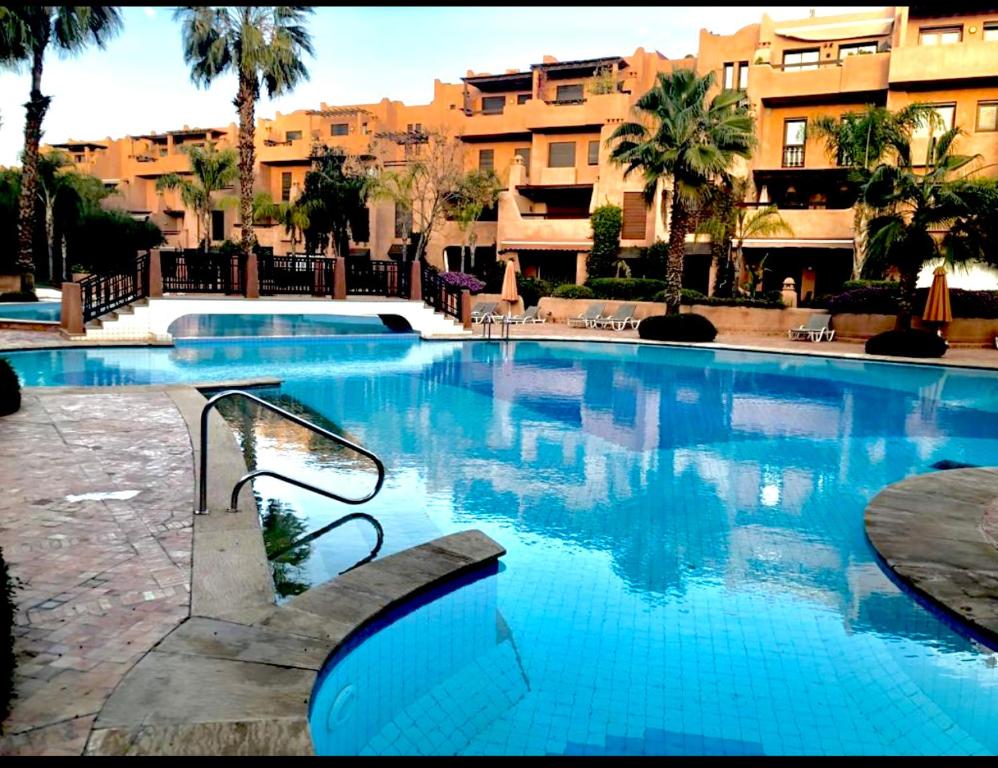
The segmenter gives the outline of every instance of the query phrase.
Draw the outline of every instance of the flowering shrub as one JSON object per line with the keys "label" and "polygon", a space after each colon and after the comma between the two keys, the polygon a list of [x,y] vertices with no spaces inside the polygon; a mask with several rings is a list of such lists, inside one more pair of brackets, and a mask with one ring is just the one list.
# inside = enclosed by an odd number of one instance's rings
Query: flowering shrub
{"label": "flowering shrub", "polygon": [[439,275],[443,281],[449,285],[463,289],[468,289],[472,295],[479,293],[485,288],[485,283],[474,276],[466,273],[458,272],[444,272]]}

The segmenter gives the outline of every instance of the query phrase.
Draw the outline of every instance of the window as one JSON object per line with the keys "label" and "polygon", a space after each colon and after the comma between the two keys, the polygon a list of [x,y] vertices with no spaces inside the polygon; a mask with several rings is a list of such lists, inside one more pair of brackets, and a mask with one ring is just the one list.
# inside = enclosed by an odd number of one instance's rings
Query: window
{"label": "window", "polygon": [[302,131],[297,130],[295,131],[287,131],[285,135],[285,140],[291,142],[289,141],[300,140],[302,137]]}
{"label": "window", "polygon": [[873,42],[861,43],[843,45],[839,46],[839,60],[842,61],[850,56],[864,54],[873,54],[877,53],[877,43]]}
{"label": "window", "polygon": [[599,140],[590,140],[588,143],[588,157],[587,159],[588,165],[599,165]]}
{"label": "window", "polygon": [[[330,128],[330,134],[333,136],[343,136],[348,135],[349,129],[349,125],[346,123],[333,123]],[[366,122],[364,125],[366,131]]]}
{"label": "window", "polygon": [[782,167],[804,167],[804,147],[806,139],[806,119],[799,118],[785,120],[783,155]]}
{"label": "window", "polygon": [[645,235],[648,209],[642,192],[623,192],[623,199],[622,224],[621,239],[644,239]]}
{"label": "window", "polygon": [[529,174],[531,150],[528,146],[527,148],[518,148],[514,150],[514,155],[522,158],[526,174]]}
{"label": "window", "polygon": [[734,74],[735,66],[733,62],[723,64],[723,89],[730,90],[734,88]]}
{"label": "window", "polygon": [[575,142],[553,142],[549,144],[549,160],[548,167],[554,168],[559,167],[575,167]]}
{"label": "window", "polygon": [[490,171],[494,170],[494,149],[484,149],[479,151],[478,164],[479,171]]}
{"label": "window", "polygon": [[532,94],[528,93],[517,94],[517,104],[523,104],[531,99]]}
{"label": "window", "polygon": [[76,163],[80,163],[84,162],[85,157],[84,154],[78,153],[73,155],[73,158]]}
{"label": "window", "polygon": [[738,89],[743,91],[747,90],[748,85],[749,67],[749,61],[744,61],[739,63],[739,80]]}
{"label": "window", "polygon": [[224,211],[218,210],[213,210],[211,213],[211,239],[214,241],[220,241],[225,239],[224,216]]}
{"label": "window", "polygon": [[406,129],[407,133],[412,133],[413,131],[413,124],[407,124],[407,128]]}
{"label": "window", "polygon": [[983,131],[994,131],[998,130],[998,101],[993,101],[989,102],[978,102],[977,109],[977,117],[976,130],[980,132]]}
{"label": "window", "polygon": [[583,101],[583,84],[574,84],[572,85],[558,85],[556,91],[556,102],[560,103],[565,102],[579,102]]}
{"label": "window", "polygon": [[810,70],[817,69],[819,58],[819,49],[800,49],[802,50],[788,51],[784,52],[783,61],[783,69]]}
{"label": "window", "polygon": [[423,131],[423,127],[421,123],[415,123],[415,132],[418,133],[422,133]]}
{"label": "window", "polygon": [[505,103],[505,96],[493,96],[491,97],[482,97],[482,112],[485,114],[502,114]]}
{"label": "window", "polygon": [[917,126],[912,133],[912,138],[928,138],[930,133],[937,136],[943,132],[952,128],[954,124],[955,112],[955,104],[947,105],[932,105],[932,107],[941,122],[934,125],[929,125],[929,121],[924,121]]}
{"label": "window", "polygon": [[369,131],[368,124],[367,122],[363,122],[361,126],[361,131],[362,135],[368,135]]}
{"label": "window", "polygon": [[962,40],[962,26],[955,26],[953,27],[921,28],[919,31],[919,44],[927,46],[945,45],[957,43]]}
{"label": "window", "polygon": [[998,42],[998,22],[987,22],[983,24],[983,41],[994,41]]}
{"label": "window", "polygon": [[290,199],[290,194],[292,179],[292,174],[289,172],[283,172],[281,175],[281,202],[288,202]]}

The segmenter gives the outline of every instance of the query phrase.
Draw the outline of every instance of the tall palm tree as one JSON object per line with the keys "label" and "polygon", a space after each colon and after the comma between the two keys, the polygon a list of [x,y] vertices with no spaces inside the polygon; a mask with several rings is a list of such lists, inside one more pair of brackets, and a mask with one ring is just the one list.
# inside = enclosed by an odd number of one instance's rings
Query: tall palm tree
{"label": "tall palm tree", "polygon": [[215,199],[215,193],[230,187],[239,175],[236,152],[231,149],[219,150],[211,141],[202,146],[196,145],[181,148],[189,156],[192,179],[185,178],[175,173],[166,174],[158,179],[156,185],[157,191],[179,189],[183,205],[195,214],[196,220],[198,244],[207,252],[210,239],[210,217],[216,201],[225,206],[235,198]]}
{"label": "tall palm tree", "polygon": [[303,24],[312,9],[304,6],[189,7],[178,7],[173,19],[181,21],[185,62],[191,67],[191,79],[197,85],[206,87],[223,73],[234,72],[237,77],[238,87],[234,103],[239,115],[239,158],[241,249],[249,256],[255,240],[253,230],[253,188],[255,119],[254,114],[262,79],[271,98],[291,91],[298,82],[308,78],[308,72],[302,60],[303,54],[313,54],[310,36]]}
{"label": "tall palm tree", "polygon": [[972,229],[975,221],[994,215],[981,208],[994,202],[994,195],[979,194],[980,186],[967,178],[976,171],[970,169],[961,176],[955,175],[981,157],[954,153],[954,142],[963,131],[956,126],[929,140],[924,167],[916,169],[913,163],[910,136],[901,136],[890,141],[894,162],[882,162],[873,169],[862,190],[863,201],[872,209],[873,215],[867,226],[867,261],[881,268],[893,266],[900,272],[900,297],[896,328],[910,329],[917,277],[922,266],[945,255],[962,260],[978,255],[966,248],[968,229]]}
{"label": "tall palm tree", "polygon": [[[838,164],[849,168],[849,180],[861,187],[868,180],[871,172],[887,155],[892,145],[914,129],[933,112],[932,107],[919,103],[913,103],[893,112],[884,107],[868,105],[863,111],[844,115],[839,119],[826,115],[815,118],[810,125],[813,136],[823,141],[830,157],[835,158]],[[861,198],[854,205],[854,243],[852,279],[857,279],[862,275],[866,249],[865,232],[871,211]]]}
{"label": "tall palm tree", "polygon": [[262,220],[274,220],[283,227],[290,240],[291,246],[291,255],[295,255],[298,238],[310,225],[310,215],[313,205],[310,201],[301,199],[289,202],[275,202],[269,192],[260,192],[254,198],[253,210],[254,224]]}
{"label": "tall palm tree", "polygon": [[713,71],[702,77],[691,70],[681,69],[671,73],[658,73],[655,86],[637,100],[635,108],[642,122],[627,122],[618,126],[608,141],[615,142],[610,159],[625,167],[624,177],[640,170],[645,181],[644,192],[647,203],[654,201],[660,181],[672,182],[666,297],[666,313],[676,313],[679,309],[686,235],[693,228],[692,211],[710,183],[727,175],[736,157],[748,158],[755,143],[754,120],[740,91],[722,91],[707,103],[707,96],[715,81]]}
{"label": "tall palm tree", "polygon": [[18,262],[22,275],[22,290],[32,290],[34,265],[33,242],[36,220],[36,199],[38,192],[38,159],[43,120],[52,98],[40,92],[46,50],[51,46],[62,53],[75,54],[92,43],[103,49],[108,40],[122,28],[119,8],[108,6],[83,6],[79,7],[22,5],[5,7],[0,15],[0,64],[10,67],[29,66],[31,74],[31,89],[26,108],[23,160],[18,221]]}

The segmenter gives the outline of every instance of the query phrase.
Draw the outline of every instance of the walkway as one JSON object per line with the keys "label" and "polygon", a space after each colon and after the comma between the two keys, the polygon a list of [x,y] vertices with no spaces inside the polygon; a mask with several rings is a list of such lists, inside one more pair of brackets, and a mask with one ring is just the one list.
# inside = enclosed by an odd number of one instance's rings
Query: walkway
{"label": "walkway", "polygon": [[121,679],[144,654],[189,615],[192,534],[193,471],[190,439],[183,418],[164,390],[118,392],[50,393],[35,391],[25,395],[20,412],[0,419],[0,488],[0,543],[13,575],[22,582],[14,597],[19,610],[15,618],[16,698],[0,739],[0,754],[82,754],[94,718]]}

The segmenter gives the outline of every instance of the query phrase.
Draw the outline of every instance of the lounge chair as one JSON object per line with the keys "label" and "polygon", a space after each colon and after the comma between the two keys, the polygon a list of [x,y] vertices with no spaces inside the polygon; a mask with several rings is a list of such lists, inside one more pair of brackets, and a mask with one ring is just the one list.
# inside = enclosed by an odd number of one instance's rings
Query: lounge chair
{"label": "lounge chair", "polygon": [[618,331],[624,330],[629,325],[633,328],[637,328],[638,320],[634,318],[634,313],[637,305],[631,303],[626,303],[620,305],[614,314],[600,318],[594,322],[593,327],[608,328]]}
{"label": "lounge chair", "polygon": [[523,313],[513,315],[509,318],[511,323],[525,324],[530,323],[544,323],[546,319],[538,316],[538,306],[534,305],[529,308]]}
{"label": "lounge chair", "polygon": [[480,324],[488,318],[495,318],[495,310],[498,302],[477,302],[471,311],[471,320],[473,324]]}
{"label": "lounge chair", "polygon": [[601,318],[604,306],[604,303],[592,303],[584,312],[577,316],[568,318],[567,323],[568,327],[595,327],[595,322]]}
{"label": "lounge chair", "polygon": [[791,340],[807,340],[815,342],[819,342],[823,340],[832,341],[834,337],[835,331],[829,328],[831,316],[827,314],[820,314],[811,316],[806,324],[796,328],[788,330],[788,338]]}

